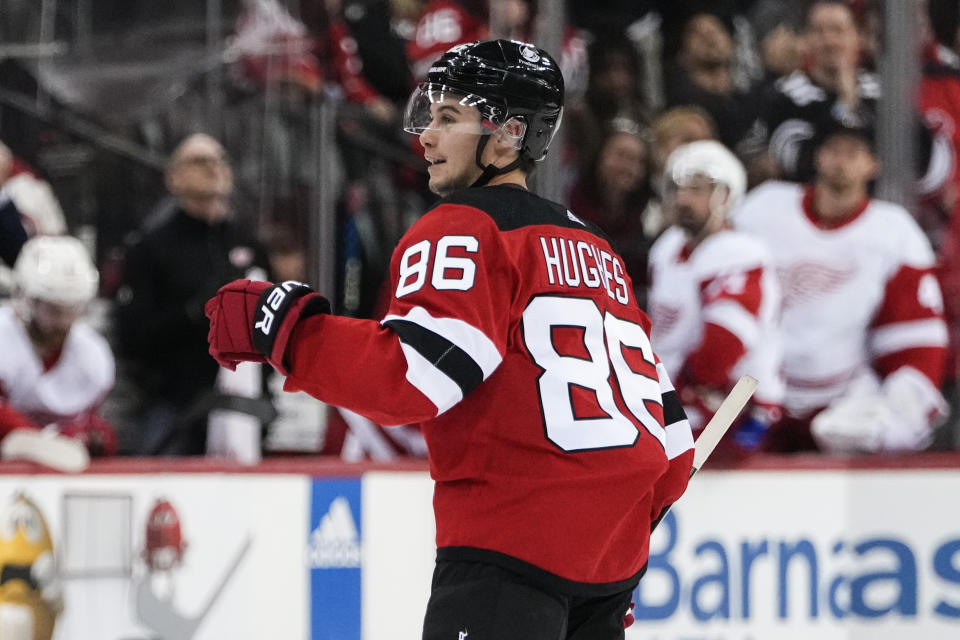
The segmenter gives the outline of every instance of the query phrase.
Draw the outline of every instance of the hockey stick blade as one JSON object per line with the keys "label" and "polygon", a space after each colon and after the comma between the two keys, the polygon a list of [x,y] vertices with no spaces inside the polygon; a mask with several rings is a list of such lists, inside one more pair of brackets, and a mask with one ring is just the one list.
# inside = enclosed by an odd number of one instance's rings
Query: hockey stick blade
{"label": "hockey stick blade", "polygon": [[758,381],[750,375],[744,375],[736,383],[702,431],[694,444],[694,458],[690,477],[697,473],[713,452],[715,448],[752,396],[758,385]]}

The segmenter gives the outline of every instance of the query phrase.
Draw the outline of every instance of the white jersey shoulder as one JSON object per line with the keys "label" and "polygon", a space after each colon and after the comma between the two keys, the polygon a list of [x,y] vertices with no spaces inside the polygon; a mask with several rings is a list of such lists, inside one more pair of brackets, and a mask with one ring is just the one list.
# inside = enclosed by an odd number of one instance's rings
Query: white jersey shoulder
{"label": "white jersey shoulder", "polygon": [[765,244],[757,237],[748,233],[734,230],[725,230],[716,233],[705,239],[693,254],[692,258],[698,270],[707,275],[714,273],[733,271],[746,271],[771,264],[771,255]]}
{"label": "white jersey shoulder", "polygon": [[[713,234],[703,240],[686,260],[687,267],[696,278],[703,281],[715,276],[736,271],[742,272],[772,264],[772,259],[770,253],[762,241],[754,235],[734,230],[724,230]],[[678,262],[686,242],[686,236],[682,229],[670,226],[657,240],[651,249],[650,262],[656,267],[669,267],[670,263]]]}
{"label": "white jersey shoulder", "polygon": [[777,219],[784,208],[795,207],[800,208],[803,196],[803,187],[796,183],[781,181],[769,180],[751,189],[737,206],[732,210],[729,216],[735,228],[751,231],[763,227],[775,227],[779,224]]}
{"label": "white jersey shoulder", "polygon": [[5,346],[4,358],[0,359],[0,384],[7,399],[15,408],[29,416],[40,416],[46,418],[69,419],[96,406],[113,386],[115,379],[115,361],[107,342],[101,335],[81,321],[74,323],[59,359],[49,370],[44,371],[43,364],[37,356],[22,324],[16,317],[12,307],[0,307],[0,340]]}
{"label": "white jersey shoulder", "polygon": [[928,267],[933,265],[935,256],[929,241],[913,216],[903,207],[895,203],[879,200],[872,200],[864,216],[864,222],[876,236],[893,260],[907,266]]}
{"label": "white jersey shoulder", "polygon": [[683,230],[675,226],[671,226],[665,230],[655,241],[650,250],[650,262],[661,263],[667,260],[672,260],[680,251],[686,242],[686,238]]}

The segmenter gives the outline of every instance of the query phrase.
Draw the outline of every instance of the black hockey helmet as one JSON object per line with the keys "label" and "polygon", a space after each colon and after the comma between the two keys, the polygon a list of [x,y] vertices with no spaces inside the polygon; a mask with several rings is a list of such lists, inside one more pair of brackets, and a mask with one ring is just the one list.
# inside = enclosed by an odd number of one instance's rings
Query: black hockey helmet
{"label": "black hockey helmet", "polygon": [[[532,44],[502,39],[457,45],[449,50],[431,66],[426,78],[411,95],[404,115],[404,130],[419,134],[428,128],[431,120],[430,106],[452,95],[458,96],[463,104],[478,108],[484,121],[485,130],[479,133],[490,133],[514,118],[526,127],[517,143],[521,158],[538,161],[544,158],[561,120],[564,96],[564,80],[558,64],[548,53]],[[478,159],[485,143],[485,137],[478,149]]]}

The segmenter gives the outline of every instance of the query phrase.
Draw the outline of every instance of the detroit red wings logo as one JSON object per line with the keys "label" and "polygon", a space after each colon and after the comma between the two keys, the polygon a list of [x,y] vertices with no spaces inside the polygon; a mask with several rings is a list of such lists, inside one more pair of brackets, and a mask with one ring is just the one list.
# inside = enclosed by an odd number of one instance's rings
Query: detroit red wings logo
{"label": "detroit red wings logo", "polygon": [[784,308],[807,301],[825,297],[837,290],[853,279],[856,269],[854,265],[841,265],[827,264],[820,262],[797,262],[778,269],[778,273],[783,289],[783,304]]}
{"label": "detroit red wings logo", "polygon": [[653,304],[650,314],[652,329],[654,333],[661,335],[669,334],[679,319],[681,314],[681,309],[660,304]]}

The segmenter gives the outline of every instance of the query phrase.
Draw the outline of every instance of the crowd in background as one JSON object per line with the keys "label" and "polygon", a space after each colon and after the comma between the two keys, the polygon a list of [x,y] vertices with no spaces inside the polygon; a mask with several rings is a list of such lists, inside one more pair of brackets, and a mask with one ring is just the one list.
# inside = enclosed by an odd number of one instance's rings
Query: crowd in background
{"label": "crowd in background", "polygon": [[[103,121],[164,161],[151,167],[104,153],[83,180],[58,180],[43,149],[76,135],[4,103],[0,133],[0,256],[10,269],[0,274],[0,285],[12,302],[22,297],[29,268],[17,261],[28,238],[70,233],[85,241],[99,269],[99,295],[74,322],[90,324],[106,335],[116,359],[116,383],[67,415],[40,405],[18,406],[10,384],[0,379],[0,426],[6,409],[33,429],[70,423],[96,454],[216,455],[253,463],[264,453],[322,453],[352,459],[426,455],[422,439],[413,427],[384,429],[359,415],[324,406],[302,394],[282,394],[277,373],[262,367],[224,371],[207,355],[203,302],[233,278],[310,280],[314,260],[307,240],[318,200],[318,167],[332,158],[336,210],[335,312],[373,318],[384,308],[389,255],[402,233],[431,200],[420,147],[400,126],[405,100],[430,63],[454,44],[495,36],[529,40],[537,35],[537,0],[250,0],[239,5],[222,58],[226,86],[215,122],[204,117],[201,98],[187,86],[162,113],[153,112],[125,128]],[[558,57],[566,80],[566,104],[560,136],[549,154],[558,159],[563,201],[575,214],[600,226],[626,263],[638,300],[646,309],[652,282],[651,249],[677,221],[678,206],[664,190],[672,152],[697,140],[717,140],[745,169],[744,192],[784,182],[807,185],[825,180],[819,152],[837,129],[854,133],[873,155],[882,90],[877,70],[883,52],[881,8],[869,0],[737,0],[672,2],[600,0],[591,3],[569,2]],[[918,281],[936,314],[909,319],[884,280],[865,327],[946,319],[942,357],[932,343],[916,344],[925,365],[910,364],[947,400],[927,394],[919,437],[862,448],[871,452],[956,447],[956,415],[945,402],[956,402],[960,325],[960,66],[960,2],[929,0],[919,19],[922,78],[914,118],[902,125],[916,130],[915,194],[908,211],[923,231],[931,265],[943,298]],[[38,91],[30,64],[0,59],[0,81],[6,91]],[[334,106],[334,149],[314,145],[318,105]],[[879,384],[905,364],[882,356],[912,352],[901,343],[876,357]],[[38,359],[42,373],[69,366],[61,351]],[[679,377],[694,392],[702,387],[692,359]],[[131,4],[115,3],[113,21],[136,20]],[[883,167],[878,166],[858,177],[869,191]],[[712,394],[728,390],[731,380],[712,377]],[[102,365],[114,379],[113,359],[100,359]],[[701,370],[717,360],[699,353]],[[814,288],[823,274],[811,273],[807,282]],[[853,339],[865,344],[873,338],[865,332]],[[794,340],[784,324],[783,343]],[[77,427],[77,414],[92,417]]]}

